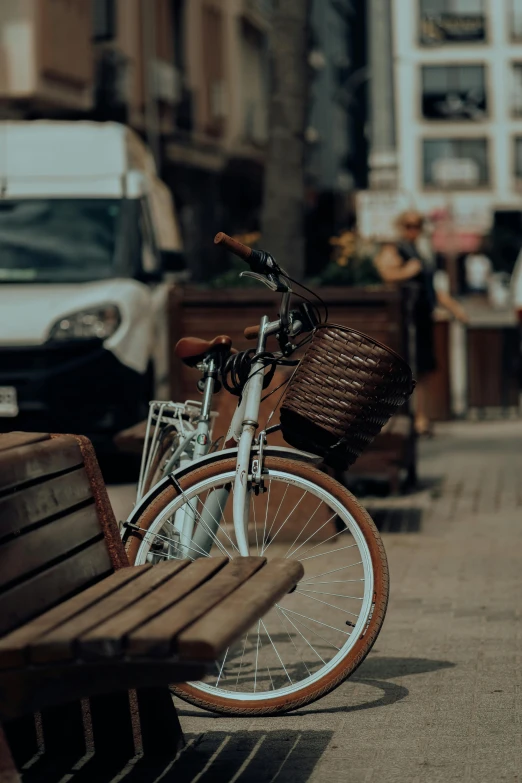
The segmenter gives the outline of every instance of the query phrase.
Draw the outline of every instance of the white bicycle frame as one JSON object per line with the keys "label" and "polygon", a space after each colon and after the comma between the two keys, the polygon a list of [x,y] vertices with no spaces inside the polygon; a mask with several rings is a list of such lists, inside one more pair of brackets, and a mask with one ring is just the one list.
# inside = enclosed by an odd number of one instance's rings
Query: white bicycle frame
{"label": "white bicycle frame", "polygon": [[[261,359],[252,364],[251,370],[229,428],[224,444],[225,448],[238,443],[236,470],[233,488],[233,523],[239,554],[247,556],[249,552],[248,535],[250,492],[252,480],[252,451],[259,422],[259,412],[264,383],[265,365]],[[187,557],[190,551],[192,557],[205,556],[210,551],[230,489],[222,488],[212,491],[207,498],[202,511],[198,512],[189,501],[174,514],[173,527],[179,537],[178,552],[183,557]],[[169,473],[179,456],[180,465],[193,464],[208,453],[210,446],[209,434],[211,417],[211,408],[216,374],[214,361],[210,357],[201,366],[206,375],[203,400],[196,430],[190,434],[188,441],[195,439],[192,457],[188,456],[186,451],[173,455],[166,466],[165,473]],[[271,323],[266,315],[260,321],[256,355],[265,353],[268,336],[279,333],[283,326],[289,336],[294,336],[302,330],[302,323],[296,320],[288,326],[288,315],[291,291],[283,293],[279,319]],[[256,471],[261,476],[263,455],[259,453]],[[260,444],[264,443],[267,434],[263,430],[257,439]],[[194,534],[196,515],[199,523]]]}

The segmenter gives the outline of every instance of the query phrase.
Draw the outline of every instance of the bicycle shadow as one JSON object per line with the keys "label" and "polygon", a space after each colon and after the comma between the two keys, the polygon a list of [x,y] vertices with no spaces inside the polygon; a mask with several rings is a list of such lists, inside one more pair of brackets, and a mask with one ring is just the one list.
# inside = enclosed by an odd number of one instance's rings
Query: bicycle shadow
{"label": "bicycle shadow", "polygon": [[[453,662],[420,658],[405,658],[383,657],[371,655],[364,662],[356,672],[346,683],[362,684],[382,691],[382,696],[358,704],[344,705],[332,707],[320,707],[318,702],[282,717],[290,719],[294,716],[309,714],[320,714],[349,713],[391,705],[403,699],[409,695],[409,689],[403,685],[391,682],[394,679],[437,671],[455,666]],[[223,716],[215,715],[185,706],[180,709],[178,703],[178,715],[187,717],[223,720]]]}
{"label": "bicycle shadow", "polygon": [[[244,730],[194,732],[186,735],[187,747],[175,758],[139,758],[114,777],[108,774],[108,768],[104,767],[102,773],[92,777],[93,769],[81,783],[96,779],[97,783],[160,783],[212,783],[216,780],[227,782],[253,783],[257,781],[292,780],[292,783],[307,783],[335,732],[287,729],[292,720],[304,715],[315,714],[348,713],[392,704],[406,697],[410,691],[403,685],[390,682],[394,679],[437,671],[454,666],[450,661],[415,658],[396,658],[371,655],[349,681],[380,689],[384,693],[380,698],[358,704],[326,708],[314,705],[283,717],[284,725],[275,731],[254,731]],[[179,715],[226,721],[224,717],[189,708],[178,710]]]}
{"label": "bicycle shadow", "polygon": [[409,689],[401,684],[394,683],[388,681],[402,677],[427,673],[456,666],[453,662],[420,658],[405,658],[379,657],[374,655],[368,657],[352,677],[347,682],[362,684],[380,689],[383,693],[380,698],[358,704],[326,708],[316,707],[315,704],[297,711],[294,715],[315,714],[350,713],[389,705],[397,702],[409,695]]}

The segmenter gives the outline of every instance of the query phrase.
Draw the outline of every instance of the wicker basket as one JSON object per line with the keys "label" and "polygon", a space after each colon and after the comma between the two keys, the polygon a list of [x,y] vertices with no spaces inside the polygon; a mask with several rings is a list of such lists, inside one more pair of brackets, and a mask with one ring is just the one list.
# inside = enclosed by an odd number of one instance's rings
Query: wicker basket
{"label": "wicker basket", "polygon": [[362,333],[336,324],[326,324],[316,329],[312,340],[289,385],[282,405],[280,418],[283,436],[290,445],[322,456],[327,465],[344,469],[353,463],[370,443],[389,419],[407,400],[414,388],[411,369],[403,359],[390,349]]}

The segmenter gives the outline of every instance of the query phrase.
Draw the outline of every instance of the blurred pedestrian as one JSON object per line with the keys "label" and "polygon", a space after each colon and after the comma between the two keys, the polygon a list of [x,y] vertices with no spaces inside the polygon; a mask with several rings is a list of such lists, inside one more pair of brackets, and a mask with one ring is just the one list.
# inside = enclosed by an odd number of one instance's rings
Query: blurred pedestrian
{"label": "blurred pedestrian", "polygon": [[417,380],[415,399],[415,426],[418,434],[431,434],[431,427],[427,411],[427,381],[430,375],[437,368],[434,340],[433,314],[435,306],[439,304],[448,310],[452,315],[463,323],[467,322],[467,315],[459,303],[442,286],[435,286],[434,282],[436,267],[434,255],[426,245],[426,239],[423,234],[424,220],[423,215],[414,210],[408,210],[400,215],[397,221],[399,236],[398,242],[384,244],[375,258],[375,264],[384,282],[398,284],[413,283],[417,289],[417,295],[413,313],[416,335],[415,371]]}

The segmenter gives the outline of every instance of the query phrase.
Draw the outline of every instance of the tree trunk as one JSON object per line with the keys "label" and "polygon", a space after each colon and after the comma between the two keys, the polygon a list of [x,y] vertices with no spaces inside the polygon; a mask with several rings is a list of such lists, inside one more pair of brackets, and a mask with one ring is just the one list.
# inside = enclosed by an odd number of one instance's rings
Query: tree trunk
{"label": "tree trunk", "polygon": [[305,132],[307,111],[308,83],[307,47],[308,39],[308,25],[310,0],[276,0],[272,17],[271,52],[271,73],[269,119],[269,137],[265,168],[264,200],[262,218],[262,244],[295,279],[302,279],[304,274],[304,177]]}

